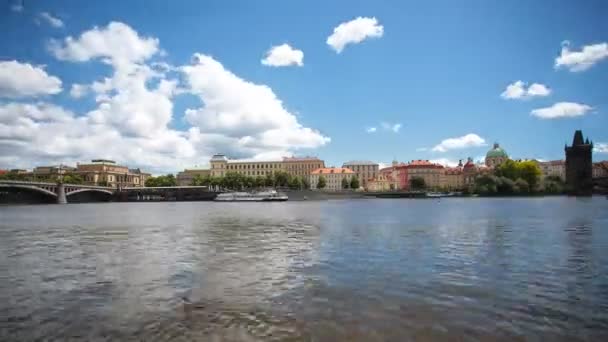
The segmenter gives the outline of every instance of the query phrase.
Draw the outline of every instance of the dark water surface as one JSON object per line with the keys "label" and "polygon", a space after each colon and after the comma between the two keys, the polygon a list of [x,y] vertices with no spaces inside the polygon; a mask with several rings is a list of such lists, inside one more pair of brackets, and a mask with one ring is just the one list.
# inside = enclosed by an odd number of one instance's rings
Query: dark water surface
{"label": "dark water surface", "polygon": [[[310,202],[223,204],[213,203],[113,203],[0,207],[0,341],[64,340],[223,341],[311,340],[320,341],[547,340],[608,340],[608,201],[602,197],[587,199],[557,197],[526,199],[366,200]],[[183,306],[182,295],[191,299],[197,307]]]}

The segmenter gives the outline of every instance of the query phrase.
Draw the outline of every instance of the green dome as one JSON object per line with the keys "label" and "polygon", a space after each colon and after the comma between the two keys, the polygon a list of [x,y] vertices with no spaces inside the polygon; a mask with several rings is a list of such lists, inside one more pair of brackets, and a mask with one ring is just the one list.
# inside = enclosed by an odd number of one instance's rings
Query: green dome
{"label": "green dome", "polygon": [[506,152],[500,147],[498,143],[495,143],[492,149],[487,152],[486,157],[487,158],[508,158],[508,156]]}

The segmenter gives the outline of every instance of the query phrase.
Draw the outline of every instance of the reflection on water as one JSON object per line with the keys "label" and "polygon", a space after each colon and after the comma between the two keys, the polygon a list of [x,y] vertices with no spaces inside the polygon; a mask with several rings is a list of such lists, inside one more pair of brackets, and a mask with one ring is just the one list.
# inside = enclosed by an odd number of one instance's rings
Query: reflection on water
{"label": "reflection on water", "polygon": [[[570,198],[527,199],[454,199],[438,201],[412,200],[368,200],[285,203],[119,203],[0,207],[0,319],[0,340],[5,341],[82,339],[87,340],[232,340],[236,341],[299,340],[501,340],[548,338],[552,340],[596,340],[608,337],[608,202],[601,197],[583,201]],[[195,303],[184,307],[181,297],[187,297]]]}

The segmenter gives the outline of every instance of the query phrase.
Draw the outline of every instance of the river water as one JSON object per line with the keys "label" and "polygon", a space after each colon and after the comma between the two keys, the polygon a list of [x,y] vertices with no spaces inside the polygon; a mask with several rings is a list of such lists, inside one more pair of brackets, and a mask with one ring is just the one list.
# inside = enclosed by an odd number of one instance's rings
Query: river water
{"label": "river water", "polygon": [[[307,340],[328,341],[541,340],[553,341],[604,340],[608,337],[608,201],[602,197],[586,199],[557,197],[514,199],[371,200],[349,200],[272,203],[229,203],[195,202],[161,203],[105,203],[62,205],[0,206],[0,341],[56,340],[231,341]],[[194,303],[185,305],[182,296]]]}

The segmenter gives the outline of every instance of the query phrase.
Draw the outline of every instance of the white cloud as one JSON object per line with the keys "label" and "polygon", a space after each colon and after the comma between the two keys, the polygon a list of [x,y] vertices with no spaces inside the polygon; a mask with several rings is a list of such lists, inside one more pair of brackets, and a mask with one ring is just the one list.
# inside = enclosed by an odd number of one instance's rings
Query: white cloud
{"label": "white cloud", "polygon": [[445,158],[437,158],[439,159],[434,159],[428,160],[432,163],[439,164],[445,166],[452,167],[456,167],[458,163],[460,162]]}
{"label": "white cloud", "polygon": [[369,133],[374,133],[378,130],[377,129],[376,127],[368,127],[367,129],[366,127],[366,132]]}
{"label": "white cloud", "polygon": [[89,91],[88,86],[80,84],[72,84],[72,86],[70,90],[70,96],[74,98],[80,98],[86,95]]}
{"label": "white cloud", "polygon": [[542,119],[551,119],[573,117],[583,116],[593,108],[587,105],[571,102],[558,102],[549,107],[535,109],[531,111],[531,115],[538,117]]}
{"label": "white cloud", "polygon": [[304,53],[300,50],[292,48],[289,44],[283,44],[282,45],[274,46],[266,52],[266,57],[260,61],[264,65],[277,67],[292,66],[292,65],[299,66],[303,66],[303,61]]}
{"label": "white cloud", "polygon": [[0,61],[0,98],[13,98],[32,97],[44,95],[52,95],[61,92],[62,88],[62,83],[59,78],[47,74],[43,67],[39,66],[34,66],[27,63],[21,63],[14,60],[12,61]]}
{"label": "white cloud", "polygon": [[326,43],[338,53],[342,52],[346,45],[359,43],[368,38],[378,38],[383,36],[384,30],[383,26],[378,24],[378,20],[375,18],[363,17],[359,17],[355,19],[341,24],[334,28],[333,34],[327,38]]}
{"label": "white cloud", "polygon": [[449,138],[444,140],[439,144],[433,147],[432,151],[441,152],[445,152],[449,150],[458,149],[463,149],[465,148],[482,146],[486,145],[485,140],[476,134],[470,133],[463,136],[455,138]]}
{"label": "white cloud", "polygon": [[287,149],[292,148],[312,148],[322,146],[329,142],[330,138],[324,136],[317,131],[304,127],[297,121],[296,117],[285,109],[282,103],[268,86],[255,84],[242,79],[223,67],[221,63],[209,56],[196,53],[193,59],[193,64],[182,68],[192,93],[198,95],[205,104],[204,107],[186,110],[186,118],[192,124],[198,127],[204,132],[212,132],[224,134],[231,137],[248,137],[240,142],[244,147],[253,148]]}
{"label": "white cloud", "polygon": [[[260,158],[292,155],[295,150],[322,146],[331,140],[317,131],[303,125],[287,110],[269,87],[248,82],[233,74],[212,58],[201,54],[196,54],[192,66],[174,67],[162,62],[150,63],[149,58],[159,51],[157,39],[142,37],[124,23],[109,24],[128,34],[131,46],[124,48],[124,38],[109,37],[114,30],[109,28],[94,28],[81,34],[79,39],[67,39],[63,45],[55,44],[56,57],[71,61],[99,60],[112,66],[112,74],[89,84],[73,84],[70,93],[76,97],[92,92],[97,105],[86,113],[74,113],[50,103],[1,103],[0,109],[0,167],[28,167],[49,163],[75,163],[97,158],[109,158],[134,167],[141,167],[155,173],[177,171],[193,165],[206,164],[213,153],[222,152],[234,158]],[[174,117],[173,97],[179,92],[185,90],[199,96],[205,105],[201,108],[190,109],[186,115],[187,121],[191,126],[185,130],[176,130],[169,126]],[[182,84],[172,77],[182,76],[186,84]],[[133,47],[144,47],[153,42],[150,51]]]}
{"label": "white cloud", "polygon": [[593,152],[598,153],[608,153],[608,143],[603,143],[599,142],[601,143],[595,143],[594,145]]}
{"label": "white cloud", "polygon": [[142,62],[155,54],[159,51],[158,47],[159,43],[158,39],[149,37],[142,37],[128,25],[118,22],[111,22],[106,27],[100,28],[96,27],[81,34],[78,38],[68,37],[62,42],[56,41],[51,41],[49,45],[49,49],[58,59],[63,60],[79,62],[84,62],[93,59],[100,58],[105,62],[113,65],[117,67],[135,62]]}
{"label": "white cloud", "polygon": [[387,122],[382,122],[381,125],[384,130],[391,131],[395,133],[398,133],[400,130],[402,126],[402,124],[400,123],[396,123],[392,124]]}
{"label": "white cloud", "polygon": [[538,83],[534,83],[527,87],[523,81],[519,80],[511,84],[510,83],[502,94],[501,92],[501,97],[505,99],[529,99],[535,97],[539,97],[548,96],[552,91],[544,85]]}
{"label": "white cloud", "polygon": [[64,26],[64,24],[62,20],[58,18],[53,16],[50,13],[46,12],[42,12],[39,14],[40,18],[44,19],[47,23],[53,27],[58,28],[60,28]]}
{"label": "white cloud", "polygon": [[580,51],[576,51],[570,50],[570,44],[567,40],[562,43],[562,48],[560,56],[555,59],[555,68],[559,68],[564,67],[573,72],[583,71],[588,69],[603,59],[608,58],[608,43],[601,43],[583,46]]}

